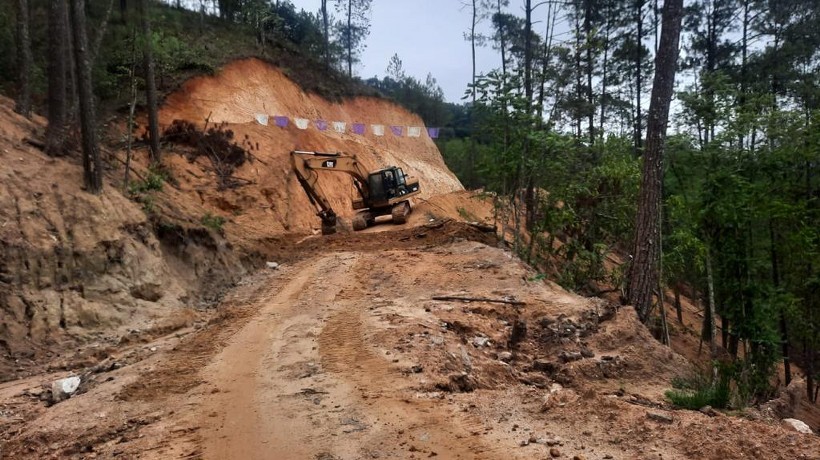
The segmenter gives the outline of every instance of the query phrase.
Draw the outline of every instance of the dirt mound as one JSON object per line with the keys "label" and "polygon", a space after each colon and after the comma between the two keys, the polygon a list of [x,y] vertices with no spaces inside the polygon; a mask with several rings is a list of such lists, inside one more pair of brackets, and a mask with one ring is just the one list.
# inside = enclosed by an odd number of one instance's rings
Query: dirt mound
{"label": "dirt mound", "polygon": [[[203,128],[224,123],[238,141],[251,146],[254,161],[236,169],[235,176],[248,185],[228,190],[216,190],[213,170],[204,159],[191,165],[179,156],[166,156],[173,169],[181,191],[198,196],[202,204],[242,227],[243,234],[248,236],[287,232],[307,232],[320,227],[313,208],[291,170],[289,152],[295,150],[354,153],[370,170],[394,164],[420,179],[423,199],[464,189],[459,181],[447,168],[434,143],[426,136],[415,138],[394,136],[390,133],[380,137],[369,134],[337,133],[331,129],[322,132],[313,126],[301,131],[291,122],[288,127],[262,126],[255,121],[255,114],[277,115],[341,122],[406,126],[423,126],[423,121],[416,115],[386,100],[362,97],[335,103],[305,92],[276,68],[258,59],[249,58],[232,62],[214,76],[197,77],[186,82],[180,90],[168,97],[160,111],[161,125],[168,127],[175,120],[185,120]],[[354,191],[350,176],[323,172],[321,183],[338,215],[349,218],[352,214],[351,197]]]}

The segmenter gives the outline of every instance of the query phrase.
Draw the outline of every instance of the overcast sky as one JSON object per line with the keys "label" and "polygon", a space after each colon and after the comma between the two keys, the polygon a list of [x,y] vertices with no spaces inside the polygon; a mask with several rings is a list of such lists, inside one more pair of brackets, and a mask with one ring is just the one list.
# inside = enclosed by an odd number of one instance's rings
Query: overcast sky
{"label": "overcast sky", "polygon": [[[390,58],[397,53],[402,61],[405,73],[424,81],[428,73],[432,73],[444,91],[446,100],[459,103],[471,79],[471,49],[469,41],[465,40],[464,34],[470,30],[471,16],[470,8],[463,5],[461,0],[372,0],[371,30],[359,65],[353,71],[362,78],[385,75]],[[477,50],[477,72],[481,73],[501,66],[498,52],[488,46]],[[320,9],[321,0],[289,0],[297,7],[316,14]],[[480,26],[488,31],[490,27],[488,19]]]}

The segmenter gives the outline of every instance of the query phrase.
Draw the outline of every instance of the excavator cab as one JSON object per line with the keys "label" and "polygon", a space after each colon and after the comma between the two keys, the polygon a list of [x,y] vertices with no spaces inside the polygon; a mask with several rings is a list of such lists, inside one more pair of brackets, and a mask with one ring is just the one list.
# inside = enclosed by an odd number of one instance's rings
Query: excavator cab
{"label": "excavator cab", "polygon": [[418,183],[408,185],[406,176],[401,168],[395,167],[390,167],[373,172],[368,177],[368,184],[370,191],[370,200],[373,204],[386,202],[418,190]]}

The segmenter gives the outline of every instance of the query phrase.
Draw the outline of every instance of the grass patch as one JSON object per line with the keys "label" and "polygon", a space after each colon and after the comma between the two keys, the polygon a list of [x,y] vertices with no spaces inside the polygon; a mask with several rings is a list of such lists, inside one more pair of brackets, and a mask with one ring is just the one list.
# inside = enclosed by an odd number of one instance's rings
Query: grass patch
{"label": "grass patch", "polygon": [[225,224],[226,220],[223,216],[216,216],[208,212],[201,218],[201,224],[206,227],[216,232],[222,233],[223,229],[223,225]]}
{"label": "grass patch", "polygon": [[726,370],[720,368],[717,379],[713,379],[709,376],[703,375],[698,375],[688,378],[676,378],[672,380],[673,389],[665,392],[665,396],[677,407],[692,410],[698,410],[706,406],[710,406],[717,409],[726,409],[729,405],[732,394],[730,383],[731,379]]}

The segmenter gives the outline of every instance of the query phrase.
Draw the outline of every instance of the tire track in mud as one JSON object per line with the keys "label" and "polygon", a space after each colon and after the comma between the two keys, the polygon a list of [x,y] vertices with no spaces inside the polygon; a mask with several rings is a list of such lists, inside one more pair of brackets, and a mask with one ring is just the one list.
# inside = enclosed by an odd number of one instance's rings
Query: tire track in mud
{"label": "tire track in mud", "polygon": [[259,297],[257,312],[203,372],[205,382],[191,404],[197,407],[177,427],[195,427],[196,435],[186,441],[200,445],[198,452],[205,459],[313,459],[404,458],[434,456],[443,459],[494,458],[470,434],[466,421],[438,401],[417,398],[399,369],[382,356],[371,338],[372,324],[366,314],[367,277],[355,276],[372,269],[372,263],[364,253],[331,253],[291,266],[294,273],[278,292]]}
{"label": "tire track in mud", "polygon": [[205,458],[223,459],[230,458],[255,459],[274,458],[300,458],[300,455],[289,457],[295,453],[289,440],[292,436],[286,413],[268,398],[280,395],[284,389],[271,372],[282,359],[279,353],[294,341],[287,316],[300,314],[299,307],[316,292],[327,295],[327,291],[309,285],[325,279],[327,273],[344,272],[347,268],[345,261],[340,262],[339,254],[306,261],[299,265],[300,271],[274,295],[261,299],[262,305],[258,313],[205,371],[212,376],[205,385],[212,387],[211,396],[205,400],[201,411],[206,417],[201,438],[204,442]]}

